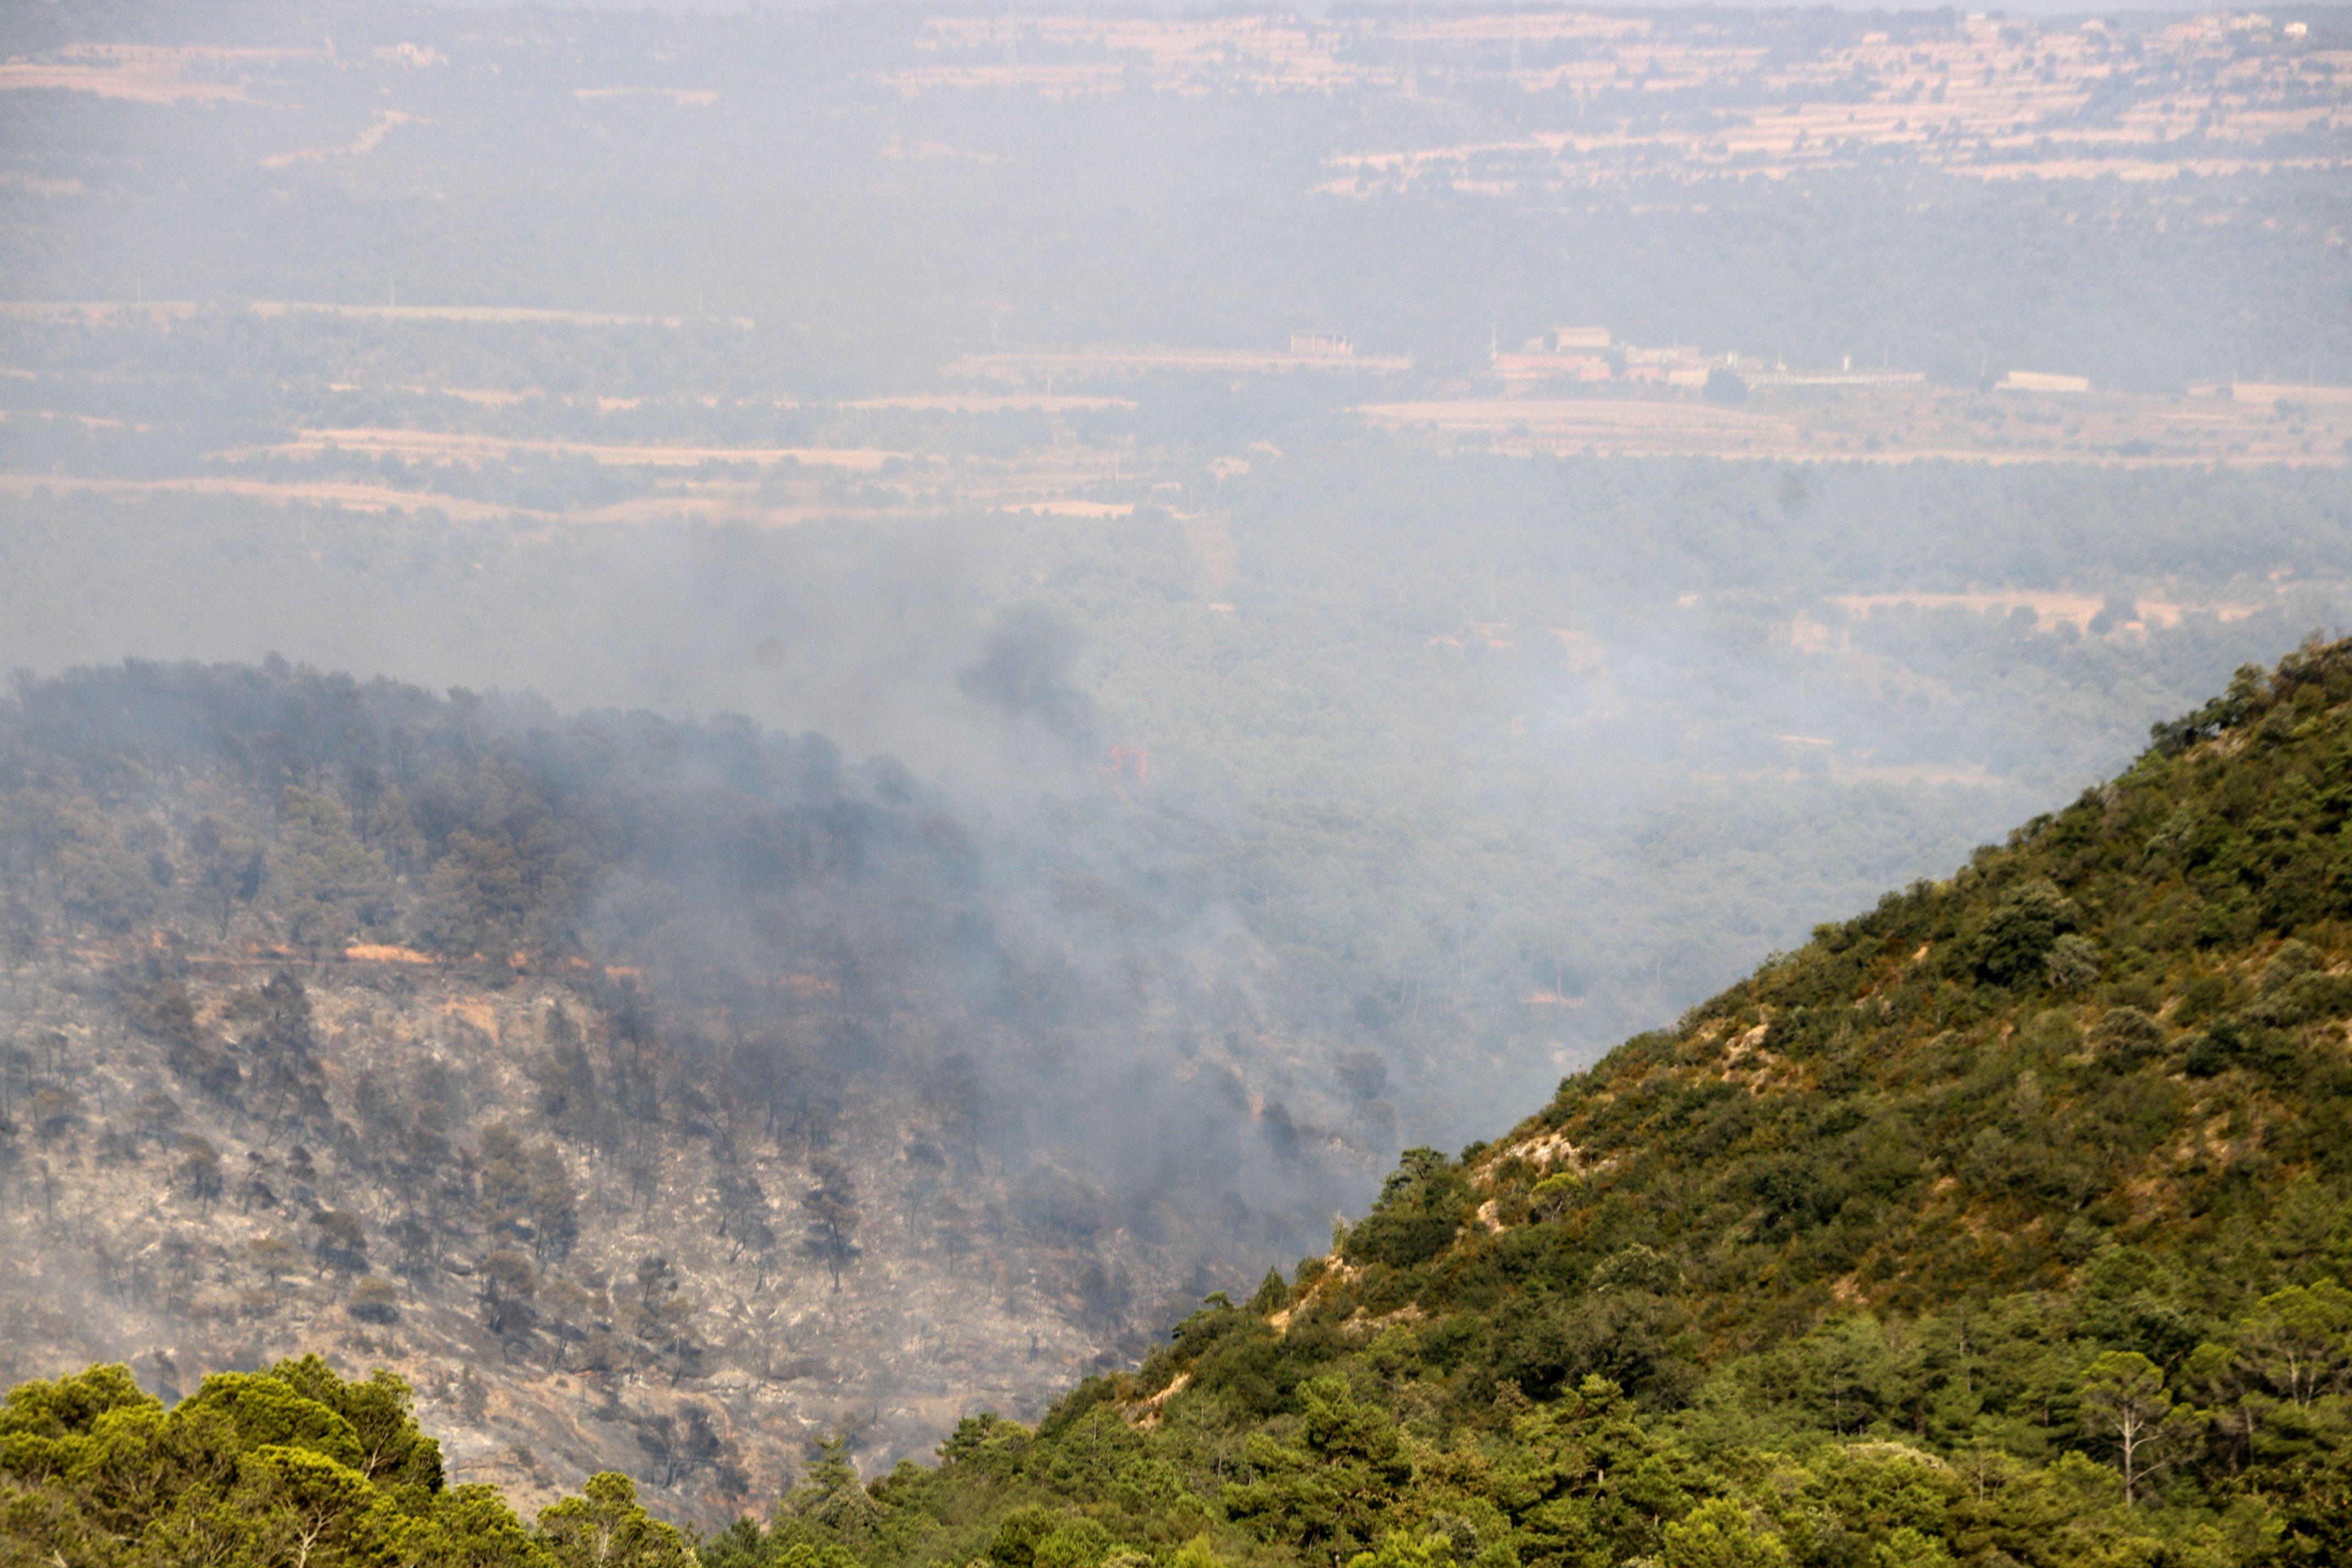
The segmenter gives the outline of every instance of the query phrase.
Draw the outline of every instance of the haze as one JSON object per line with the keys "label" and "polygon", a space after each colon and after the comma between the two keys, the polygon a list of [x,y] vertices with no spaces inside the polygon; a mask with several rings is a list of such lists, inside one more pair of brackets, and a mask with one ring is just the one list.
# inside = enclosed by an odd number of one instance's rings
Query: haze
{"label": "haze", "polygon": [[[9,6],[0,26],[0,661],[14,668],[7,864],[27,943],[0,1022],[14,1097],[74,1083],[76,1144],[0,1163],[9,1245],[44,1261],[0,1290],[7,1381],[105,1354],[156,1384],[326,1342],[402,1366],[458,1427],[462,1476],[550,1489],[660,1430],[669,1501],[711,1520],[793,1472],[801,1436],[853,1424],[870,1462],[925,1450],[982,1395],[1012,1411],[1138,1349],[1205,1289],[1243,1289],[1362,1210],[1401,1149],[1489,1136],[1603,1050],[2116,770],[2163,720],[2343,619],[2352,580],[2352,24],[2341,9],[2016,15],[1768,9],[587,9],[347,5]],[[390,1143],[424,1139],[467,1165],[568,1160],[582,1250],[526,1247],[548,1279],[604,1300],[658,1250],[699,1304],[698,1346],[589,1364],[590,1329],[481,1327],[474,1270],[515,1219],[414,1201]],[[257,1066],[236,1092],[190,1089],[157,1007],[236,1036],[280,968],[308,989],[323,1085],[299,1179]],[[403,1326],[348,1316],[348,1279],[289,1289],[252,1250],[292,1226],[293,1184],[390,1249],[418,1225]],[[284,1206],[155,1196],[100,1143],[198,1138]],[[131,891],[95,901],[44,857],[81,831]],[[592,1118],[545,1085],[572,1050],[613,1100]],[[490,913],[487,858],[500,832],[529,889]],[[736,1447],[678,1460],[682,1399]],[[561,1413],[557,1379],[600,1389],[594,1423]],[[761,1106],[757,1131],[711,1131],[738,1090]]]}

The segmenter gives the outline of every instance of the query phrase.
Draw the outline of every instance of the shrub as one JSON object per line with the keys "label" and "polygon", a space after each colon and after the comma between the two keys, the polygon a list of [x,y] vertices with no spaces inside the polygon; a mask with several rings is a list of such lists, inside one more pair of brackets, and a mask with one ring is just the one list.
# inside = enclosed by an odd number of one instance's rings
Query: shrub
{"label": "shrub", "polygon": [[366,1322],[386,1325],[396,1323],[400,1317],[398,1292],[388,1281],[373,1278],[361,1280],[348,1298],[346,1310],[354,1318]]}

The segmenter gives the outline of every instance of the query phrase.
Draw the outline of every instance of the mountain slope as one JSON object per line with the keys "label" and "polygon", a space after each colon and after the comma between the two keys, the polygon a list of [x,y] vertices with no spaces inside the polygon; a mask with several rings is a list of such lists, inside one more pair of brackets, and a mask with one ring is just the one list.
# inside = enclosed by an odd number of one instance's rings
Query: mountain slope
{"label": "mountain slope", "polygon": [[[1953,879],[1897,893],[1660,1032],[1630,1042],[1495,1144],[1407,1153],[1371,1212],[1288,1281],[1273,1272],[1245,1306],[1213,1295],[1135,1371],[1087,1379],[1032,1429],[987,1413],[965,1417],[931,1468],[906,1461],[867,1485],[832,1438],[764,1528],[746,1519],[698,1547],[708,1568],[909,1568],[971,1562],[995,1568],[1602,1566],[1892,1568],[2343,1563],[2352,1547],[2352,1157],[2347,895],[2352,895],[2352,643],[2309,647],[2174,726],[2124,776],[1979,855]],[[12,1394],[12,1426],[39,1440],[0,1450],[0,1542],[31,1562],[63,1544],[76,1479],[43,1458],[110,1417],[50,1418],[61,1384]],[[292,1003],[276,980],[246,1007],[262,1021]],[[210,1384],[182,1409],[196,1419],[226,1384]],[[446,1505],[420,1493],[409,1517],[426,1521]]]}
{"label": "mountain slope", "polygon": [[[1675,1031],[1633,1041],[1470,1166],[1502,1216],[1522,1221],[1540,1208],[1589,1267],[1629,1244],[1659,1247],[1688,1271],[1711,1345],[1734,1350],[1843,1303],[1915,1313],[1961,1293],[2058,1288],[2109,1244],[2187,1261],[2211,1312],[2282,1279],[2279,1246],[2341,1266],[2351,1236],[2324,1226],[2352,1155],[2352,1063],[2343,1047],[2352,977],[2330,971],[2352,928],[2352,861],[2341,831],[2352,809],[2352,749],[2340,707],[2352,689],[2341,651],[2291,658],[2265,686],[2243,677],[2230,695],[2175,727],[2126,774],[1979,855],[1949,881],[1895,895],[1698,1009]],[[1504,1248],[1456,1247],[1422,1293],[1464,1289]]]}
{"label": "mountain slope", "polygon": [[2312,645],[2172,726],[2125,775],[1979,854],[1951,879],[1892,895],[1658,1033],[1630,1041],[1504,1138],[1463,1152],[1409,1152],[1370,1215],[1244,1307],[1214,1297],[1138,1371],[1085,1383],[1034,1432],[987,1417],[966,1421],[932,1470],[907,1464],[853,1500],[847,1480],[795,1494],[769,1532],[747,1525],[705,1549],[706,1563],[758,1563],[835,1547],[888,1568],[985,1555],[1001,1568],[1085,1568],[1128,1555],[1390,1568],[1516,1564],[2328,1563],[2352,1550],[2352,644]]}
{"label": "mountain slope", "polygon": [[538,703],[336,679],[276,663],[265,668],[132,665],[22,685],[0,709],[0,1378],[48,1377],[92,1357],[125,1363],[157,1393],[312,1350],[408,1379],[460,1482],[493,1480],[532,1502],[601,1468],[636,1470],[656,1507],[719,1522],[788,1482],[807,1436],[846,1429],[870,1461],[920,1448],[975,1402],[1026,1411],[1087,1369],[1129,1359],[1213,1278],[1315,1227],[1358,1157],[1318,1128],[1232,966],[1230,934],[1194,892],[1118,858],[1109,787],[1059,802],[1055,832],[1040,831],[1008,791],[982,820],[886,761],[851,765],[823,740],[616,713],[562,718]]}

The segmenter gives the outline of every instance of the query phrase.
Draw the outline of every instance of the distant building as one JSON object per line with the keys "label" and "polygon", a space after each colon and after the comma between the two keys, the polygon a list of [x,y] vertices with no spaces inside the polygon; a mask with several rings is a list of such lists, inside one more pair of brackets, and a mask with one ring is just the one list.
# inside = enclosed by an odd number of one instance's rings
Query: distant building
{"label": "distant building", "polygon": [[1995,390],[2045,393],[2085,393],[2091,388],[2088,378],[2084,376],[2011,370],[1996,386]]}
{"label": "distant building", "polygon": [[1531,338],[1515,353],[1496,353],[1492,357],[1493,367],[1507,382],[1561,381],[1596,382],[1612,379],[1625,364],[1628,356],[1612,353],[1611,332],[1602,327],[1559,327],[1547,337]]}
{"label": "distant building", "polygon": [[1624,380],[1639,384],[1674,383],[1679,374],[1697,367],[1697,384],[1704,381],[1703,357],[1696,346],[1645,347],[1627,345],[1621,350],[1625,365]]}
{"label": "distant building", "polygon": [[1351,340],[1336,332],[1314,331],[1294,331],[1289,338],[1289,353],[1296,357],[1353,357],[1354,351]]}

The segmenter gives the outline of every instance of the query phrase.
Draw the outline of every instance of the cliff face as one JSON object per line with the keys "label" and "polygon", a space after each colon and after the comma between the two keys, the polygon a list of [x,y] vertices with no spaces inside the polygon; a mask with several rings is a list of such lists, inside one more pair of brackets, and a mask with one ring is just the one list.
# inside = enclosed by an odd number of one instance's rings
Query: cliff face
{"label": "cliff face", "polygon": [[89,1359],[124,1360],[158,1392],[191,1390],[203,1373],[320,1350],[348,1371],[383,1364],[411,1382],[460,1479],[495,1479],[530,1505],[606,1467],[643,1476],[658,1507],[716,1520],[781,1492],[812,1435],[847,1432],[869,1464],[922,1449],[971,1408],[1026,1409],[1076,1373],[1136,1354],[1175,1301],[1324,1214],[1354,1154],[1282,1112],[1245,1074],[1282,1061],[1218,982],[1213,936],[1067,853],[1036,879],[1118,903],[1125,921],[1082,921],[1001,872],[943,803],[887,768],[848,769],[821,743],[628,720],[585,721],[287,671],[128,669],[26,689],[0,719],[0,855],[8,869],[0,1113],[0,1245],[16,1263],[0,1289],[0,1378],[50,1376]]}

